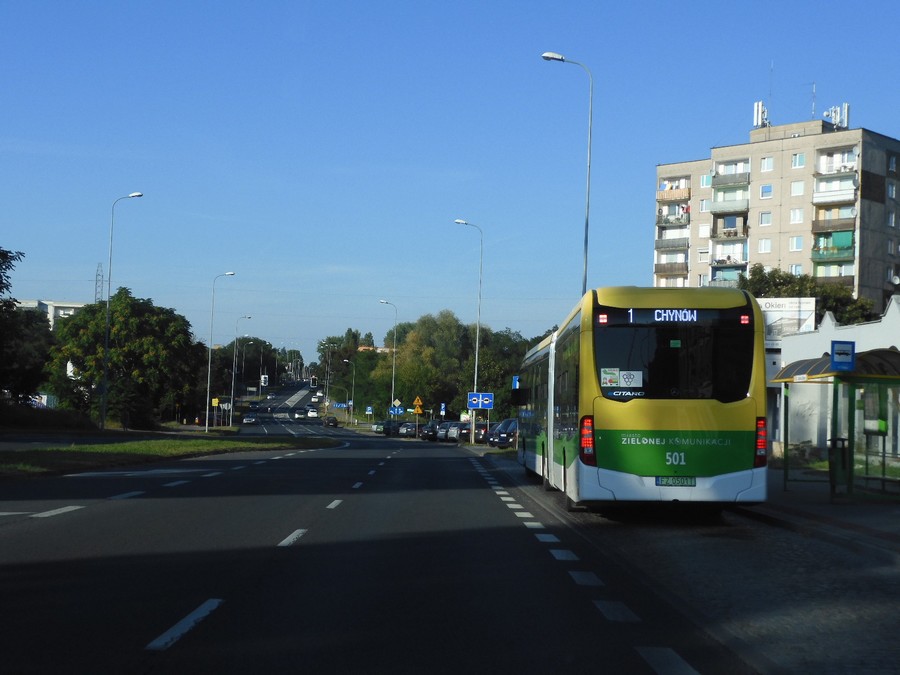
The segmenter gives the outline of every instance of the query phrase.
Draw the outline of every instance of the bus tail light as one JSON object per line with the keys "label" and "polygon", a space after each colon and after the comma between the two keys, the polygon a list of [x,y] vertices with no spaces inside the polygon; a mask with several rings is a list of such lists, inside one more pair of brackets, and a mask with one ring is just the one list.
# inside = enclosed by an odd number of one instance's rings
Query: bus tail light
{"label": "bus tail light", "polygon": [[767,421],[765,417],[758,417],[756,421],[756,437],[754,463],[754,468],[759,468],[767,466]]}
{"label": "bus tail light", "polygon": [[589,416],[581,417],[580,426],[580,438],[579,453],[581,461],[585,464],[591,466],[596,466],[596,460],[594,440],[594,423],[593,416]]}

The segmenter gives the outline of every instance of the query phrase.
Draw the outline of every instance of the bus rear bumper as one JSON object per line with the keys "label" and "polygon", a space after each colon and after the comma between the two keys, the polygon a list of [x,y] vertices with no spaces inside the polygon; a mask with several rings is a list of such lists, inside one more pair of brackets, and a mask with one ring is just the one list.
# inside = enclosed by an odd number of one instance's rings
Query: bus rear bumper
{"label": "bus rear bumper", "polygon": [[639,476],[604,470],[597,470],[596,481],[582,481],[576,503],[642,502],[672,502],[735,503],[765,503],[767,495],[766,467],[744,471],[708,477],[697,477],[695,486],[664,487],[656,485],[656,477]]}

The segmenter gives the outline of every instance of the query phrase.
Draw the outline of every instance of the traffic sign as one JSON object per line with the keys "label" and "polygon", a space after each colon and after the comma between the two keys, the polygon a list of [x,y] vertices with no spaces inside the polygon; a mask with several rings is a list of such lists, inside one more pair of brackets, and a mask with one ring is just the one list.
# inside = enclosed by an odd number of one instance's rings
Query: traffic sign
{"label": "traffic sign", "polygon": [[402,415],[405,411],[403,407],[401,406],[394,406],[389,409],[390,414],[395,415]]}
{"label": "traffic sign", "polygon": [[414,411],[416,415],[420,415],[423,414],[423,410],[421,406],[419,405],[417,405],[414,410]]}
{"label": "traffic sign", "polygon": [[413,405],[418,407],[423,405],[423,403],[422,399],[418,396],[416,396],[415,401],[414,399]]}
{"label": "traffic sign", "polygon": [[467,396],[468,406],[469,409],[493,409],[493,405],[494,397],[493,393],[477,392],[469,392]]}

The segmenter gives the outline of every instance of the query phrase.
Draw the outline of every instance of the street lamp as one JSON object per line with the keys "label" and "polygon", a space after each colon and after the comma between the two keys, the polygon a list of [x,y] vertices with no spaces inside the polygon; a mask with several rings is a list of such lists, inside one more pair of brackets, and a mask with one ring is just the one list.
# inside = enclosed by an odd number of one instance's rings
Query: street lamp
{"label": "street lamp", "polygon": [[229,421],[229,426],[233,426],[234,397],[236,366],[237,345],[238,333],[238,324],[241,319],[252,319],[251,315],[246,315],[237,318],[235,325],[235,339],[233,345],[233,363],[232,372],[231,395]]}
{"label": "street lamp", "polygon": [[208,348],[208,375],[206,397],[205,403],[206,407],[206,411],[205,432],[208,433],[209,427],[210,394],[211,384],[211,362],[213,335],[214,312],[215,302],[215,284],[217,279],[224,276],[234,276],[236,272],[228,272],[214,276],[212,287],[211,315],[210,326],[210,336]]}
{"label": "street lamp", "polygon": [[100,428],[105,429],[109,383],[108,379],[109,357],[110,317],[111,277],[112,253],[115,207],[117,203],[123,199],[139,198],[144,195],[140,192],[134,192],[122,197],[118,198],[112,203],[109,242],[109,254],[107,272],[107,290],[105,324],[104,343],[103,376],[100,417]]}
{"label": "street lamp", "polygon": [[591,71],[585,65],[576,61],[566,59],[563,55],[553,52],[546,52],[542,54],[542,58],[547,61],[555,61],[574,64],[583,68],[587,74],[589,79],[589,108],[588,131],[587,176],[585,218],[584,245],[584,265],[583,276],[582,295],[586,294],[587,288],[588,240],[589,226],[590,191],[591,183],[590,177],[591,171],[592,115],[593,81]]}
{"label": "street lamp", "polygon": [[[479,232],[480,238],[480,252],[479,275],[478,297],[477,310],[476,333],[475,353],[474,376],[473,392],[478,393],[478,374],[479,354],[480,332],[480,322],[482,291],[483,267],[483,231],[479,226],[461,219],[456,219],[454,223],[476,228]],[[475,429],[477,420],[476,413],[473,412],[472,416],[471,433],[471,443],[474,444],[475,440]]]}
{"label": "street lamp", "polygon": [[343,362],[350,364],[352,368],[352,383],[351,388],[350,407],[349,405],[351,420],[353,417],[353,413],[355,397],[355,363],[348,359],[343,359]]}
{"label": "street lamp", "polygon": [[394,407],[395,393],[396,358],[397,323],[398,310],[395,304],[381,298],[379,302],[386,305],[391,305],[395,311],[395,317],[393,335],[393,350],[392,373],[391,395],[391,399],[389,407],[389,415],[390,413],[390,409]]}

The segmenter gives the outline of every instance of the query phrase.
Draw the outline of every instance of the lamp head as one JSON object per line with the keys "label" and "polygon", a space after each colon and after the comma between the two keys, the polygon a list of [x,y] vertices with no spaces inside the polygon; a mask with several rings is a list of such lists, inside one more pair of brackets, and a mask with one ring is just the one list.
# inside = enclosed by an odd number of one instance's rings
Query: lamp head
{"label": "lamp head", "polygon": [[559,53],[549,52],[545,52],[541,55],[544,60],[549,61],[554,61],[565,62],[565,57]]}
{"label": "lamp head", "polygon": [[143,193],[139,192],[133,192],[126,196],[129,198],[139,198],[143,196]]}
{"label": "lamp head", "polygon": [[460,219],[455,219],[454,222],[456,224],[467,225],[469,224],[466,220]]}
{"label": "lamp head", "polygon": [[227,272],[223,274],[225,275],[223,276],[234,276],[235,274],[235,272]]}

